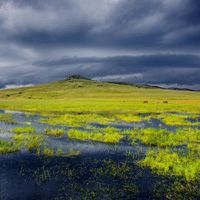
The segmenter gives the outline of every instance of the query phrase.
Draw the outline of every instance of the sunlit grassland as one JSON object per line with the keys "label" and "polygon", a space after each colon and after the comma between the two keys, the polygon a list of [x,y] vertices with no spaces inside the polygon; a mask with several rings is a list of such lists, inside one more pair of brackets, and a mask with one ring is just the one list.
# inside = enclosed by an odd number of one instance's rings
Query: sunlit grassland
{"label": "sunlit grassland", "polygon": [[73,79],[71,80],[64,80],[32,87],[4,90],[0,91],[0,108],[4,109],[17,110],[45,113],[72,112],[79,112],[102,113],[100,112],[125,113],[129,112],[132,113],[162,112],[181,112],[200,113],[200,93],[198,92],[184,91],[168,90],[153,88],[147,88],[128,85],[124,85],[108,83],[103,83],[89,80],[79,79]]}

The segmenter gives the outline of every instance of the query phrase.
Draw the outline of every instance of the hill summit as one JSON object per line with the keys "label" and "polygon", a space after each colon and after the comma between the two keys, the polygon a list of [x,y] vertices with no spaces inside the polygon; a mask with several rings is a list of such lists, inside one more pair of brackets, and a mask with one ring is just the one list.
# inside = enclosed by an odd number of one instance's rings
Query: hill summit
{"label": "hill summit", "polygon": [[78,74],[75,74],[67,76],[66,80],[67,79],[68,80],[75,79],[79,79],[92,80],[88,78]]}

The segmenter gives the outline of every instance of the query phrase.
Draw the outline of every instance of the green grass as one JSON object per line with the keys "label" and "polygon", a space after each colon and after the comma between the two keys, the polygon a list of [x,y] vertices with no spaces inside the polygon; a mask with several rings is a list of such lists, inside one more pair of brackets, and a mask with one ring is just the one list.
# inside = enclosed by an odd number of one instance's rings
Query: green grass
{"label": "green grass", "polygon": [[62,129],[52,129],[46,128],[45,130],[45,134],[49,136],[52,136],[59,137],[64,135],[64,130]]}
{"label": "green grass", "polygon": [[150,167],[153,172],[158,174],[168,176],[166,175],[175,176],[179,176],[184,177],[186,181],[190,182],[191,181],[200,180],[200,154],[198,153],[194,153],[193,151],[189,151],[186,155],[180,155],[176,152],[171,151],[173,150],[167,149],[160,149],[156,150],[149,150],[144,160],[138,162],[139,164],[140,165],[146,167]]}
{"label": "green grass", "polygon": [[14,119],[12,114],[0,114],[0,121],[8,124],[16,124],[17,123],[15,119]]}
{"label": "green grass", "polygon": [[14,136],[13,135],[14,142],[18,144],[19,147],[20,145],[20,148],[25,148],[31,151],[33,150],[37,150],[38,149],[44,145],[44,137],[43,135],[27,134],[18,134]]}
{"label": "green grass", "polygon": [[130,136],[130,138],[133,143],[137,141],[138,140],[144,144],[146,145],[150,145],[163,147],[170,146],[175,146],[186,145],[192,143],[199,143],[200,139],[200,130],[196,128],[180,128],[175,131],[177,132],[171,132],[165,129],[160,129],[148,128],[146,129],[134,129],[129,131],[125,131],[125,134],[129,134]]}
{"label": "green grass", "polygon": [[98,129],[91,131],[93,132],[87,131],[83,131],[75,129],[70,129],[68,132],[68,137],[71,139],[73,139],[85,141],[92,141],[108,143],[113,144],[119,143],[120,141],[124,136],[118,132],[117,132],[115,128],[107,127],[109,128],[102,129]]}
{"label": "green grass", "polygon": [[9,132],[17,134],[28,133],[33,134],[31,133],[36,133],[36,129],[33,127],[29,127],[31,126],[27,127],[16,127],[12,129],[9,130]]}
{"label": "green grass", "polygon": [[198,117],[198,116],[185,115],[183,114],[184,115],[172,114],[168,114],[164,113],[166,114],[161,114],[156,116],[155,118],[159,119],[164,123],[167,125],[174,126],[200,126],[200,122],[192,122],[188,120],[190,119],[194,119]]}
{"label": "green grass", "polygon": [[45,123],[47,123],[53,125],[65,125],[75,127],[79,127],[87,125],[85,124],[98,123],[103,124],[105,125],[110,123],[114,121],[108,117],[100,115],[94,114],[84,114],[86,113],[79,114],[69,113],[67,114],[55,116],[52,116],[47,119],[41,119],[40,122]]}
{"label": "green grass", "polygon": [[16,152],[20,150],[18,145],[11,141],[0,140],[0,154],[3,154],[12,153]]}
{"label": "green grass", "polygon": [[[94,81],[81,79],[72,79],[70,80],[63,80],[47,84],[40,85],[32,87],[4,90],[0,91],[0,108],[5,109],[27,111],[31,112],[50,113],[48,114],[56,113],[71,112],[78,113],[87,112],[91,114],[107,113],[128,113],[133,114],[137,113],[162,112],[181,112],[200,113],[200,92],[180,91],[159,89],[138,87],[130,85],[123,85],[108,83],[102,83]],[[163,103],[166,99],[168,103]],[[148,103],[144,103],[144,101],[148,101]]]}

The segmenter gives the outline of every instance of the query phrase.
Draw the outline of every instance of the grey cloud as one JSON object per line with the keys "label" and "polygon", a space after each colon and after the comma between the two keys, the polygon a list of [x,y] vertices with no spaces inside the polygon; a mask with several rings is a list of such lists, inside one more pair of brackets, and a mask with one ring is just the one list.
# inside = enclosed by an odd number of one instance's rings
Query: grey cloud
{"label": "grey cloud", "polygon": [[34,84],[46,82],[62,78],[67,74],[78,73],[91,77],[102,77],[112,79],[117,77],[125,81],[158,84],[199,84],[200,80],[200,36],[200,1],[196,0],[131,0],[104,0],[100,1],[96,0],[62,0],[58,1],[52,0],[0,0],[0,85],[13,84]]}

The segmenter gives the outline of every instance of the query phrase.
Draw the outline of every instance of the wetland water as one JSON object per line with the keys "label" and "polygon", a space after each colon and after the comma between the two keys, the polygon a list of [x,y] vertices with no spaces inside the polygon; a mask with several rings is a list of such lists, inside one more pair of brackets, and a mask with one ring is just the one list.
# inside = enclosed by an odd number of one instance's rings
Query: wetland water
{"label": "wetland water", "polygon": [[[23,147],[18,151],[10,153],[0,153],[0,200],[38,200],[42,199],[46,200],[81,199],[185,199],[199,199],[199,180],[187,182],[182,177],[172,176],[167,176],[153,172],[147,167],[142,167],[137,164],[137,161],[144,159],[147,151],[156,148],[154,145],[146,145],[140,141],[130,142],[127,135],[117,143],[111,144],[100,142],[70,139],[67,134],[70,127],[62,125],[52,125],[45,123],[41,123],[40,119],[47,118],[37,115],[32,115],[20,112],[12,112],[1,110],[0,115],[11,115],[16,123],[10,123],[3,121],[0,122],[0,140],[9,141],[18,133],[11,133],[17,127],[25,127],[30,126],[36,129],[34,135],[44,135],[44,129],[61,129],[66,132],[61,136],[57,137],[46,135],[44,137],[44,145],[47,150],[52,149],[43,154],[37,152],[33,149],[30,151]],[[132,123],[114,123],[111,125],[122,132],[135,128],[146,129],[150,127],[157,129],[165,129],[172,132],[179,128],[185,126],[175,126],[167,125],[158,119],[151,119],[151,120]],[[96,128],[106,128],[106,125],[92,124]],[[52,154],[52,150],[55,152],[62,149],[62,153]],[[199,118],[189,120],[196,123],[199,122]],[[178,147],[172,147],[184,150],[185,146]],[[199,130],[199,125],[194,128]],[[79,127],[80,131],[85,127]]]}

